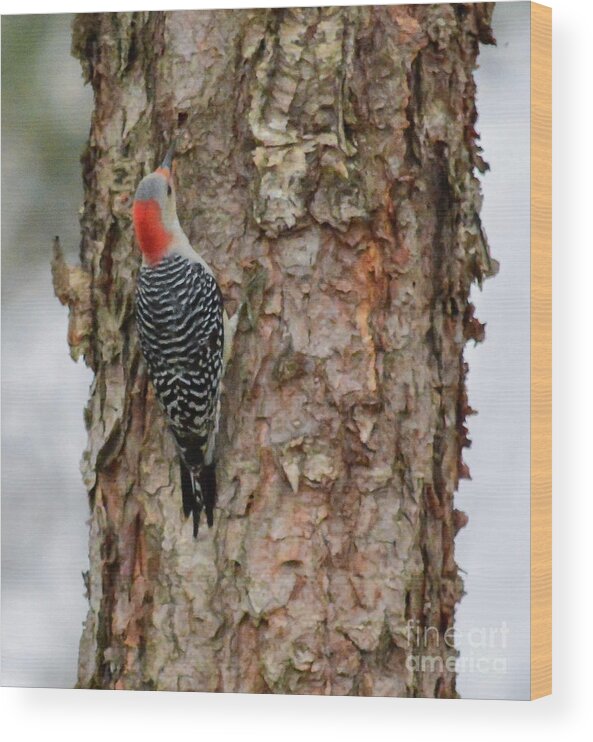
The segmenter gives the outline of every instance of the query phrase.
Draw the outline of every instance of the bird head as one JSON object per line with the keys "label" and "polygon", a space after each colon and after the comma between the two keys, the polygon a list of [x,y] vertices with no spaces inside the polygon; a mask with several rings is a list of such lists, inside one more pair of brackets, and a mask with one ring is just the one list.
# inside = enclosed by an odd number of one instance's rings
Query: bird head
{"label": "bird head", "polygon": [[173,241],[175,232],[178,225],[172,169],[172,164],[174,149],[173,143],[167,153],[161,166],[155,171],[142,179],[136,191],[133,206],[133,220],[136,237],[140,248],[147,263],[154,266],[166,255]]}

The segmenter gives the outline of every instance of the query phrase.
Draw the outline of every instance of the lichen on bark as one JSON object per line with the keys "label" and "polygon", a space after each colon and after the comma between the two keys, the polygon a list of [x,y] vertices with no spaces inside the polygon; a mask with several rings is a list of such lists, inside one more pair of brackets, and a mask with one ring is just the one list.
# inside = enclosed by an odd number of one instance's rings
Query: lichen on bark
{"label": "lichen on bark", "polygon": [[[95,373],[87,414],[89,442],[82,467],[91,505],[89,608],[80,647],[80,687],[454,697],[454,647],[444,640],[463,590],[454,557],[454,535],[467,519],[452,506],[459,477],[468,475],[461,453],[467,443],[464,344],[484,334],[469,301],[470,286],[496,271],[480,223],[481,189],[475,171],[485,168],[477,145],[474,71],[480,42],[490,43],[491,4],[473,4],[78,15],[73,28],[73,49],[95,94],[95,109],[83,169],[85,189],[80,268],[69,269],[56,259],[56,285],[60,298],[71,305],[72,326],[86,328],[78,347]],[[140,357],[133,320],[133,290],[139,259],[132,237],[130,203],[137,181],[156,165],[168,138],[178,138],[177,175],[180,219],[192,243],[215,270],[229,311],[246,302],[224,388],[218,463],[220,498],[213,531],[203,529],[196,543],[182,517],[175,451]],[[427,645],[411,642],[409,627],[429,629]],[[85,278],[83,295],[65,287],[68,276]],[[410,661],[417,654],[433,658],[423,673]]]}

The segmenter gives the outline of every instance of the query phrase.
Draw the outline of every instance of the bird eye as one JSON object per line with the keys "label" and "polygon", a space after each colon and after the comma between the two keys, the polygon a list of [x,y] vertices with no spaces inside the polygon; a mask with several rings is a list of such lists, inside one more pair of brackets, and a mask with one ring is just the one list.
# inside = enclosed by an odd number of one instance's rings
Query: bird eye
{"label": "bird eye", "polygon": [[167,189],[167,193],[169,197],[172,193],[172,188],[170,184],[168,184]]}

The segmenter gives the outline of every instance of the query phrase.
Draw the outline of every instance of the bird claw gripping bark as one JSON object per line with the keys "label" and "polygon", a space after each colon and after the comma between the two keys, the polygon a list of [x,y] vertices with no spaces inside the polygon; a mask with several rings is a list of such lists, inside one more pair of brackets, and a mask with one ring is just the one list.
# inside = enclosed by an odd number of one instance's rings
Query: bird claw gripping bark
{"label": "bird claw gripping bark", "polygon": [[234,340],[242,314],[246,312],[250,330],[255,329],[259,312],[255,312],[252,302],[252,298],[255,293],[264,289],[266,284],[267,274],[264,268],[259,268],[247,283],[243,297],[238,307],[233,316],[229,318],[228,314],[224,311],[224,366],[225,368],[232,357],[233,351]]}

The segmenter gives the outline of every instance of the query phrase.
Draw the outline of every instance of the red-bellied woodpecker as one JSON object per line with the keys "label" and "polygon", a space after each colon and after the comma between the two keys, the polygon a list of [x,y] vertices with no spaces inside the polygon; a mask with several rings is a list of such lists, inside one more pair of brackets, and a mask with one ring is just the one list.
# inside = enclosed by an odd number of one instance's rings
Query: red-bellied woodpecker
{"label": "red-bellied woodpecker", "polygon": [[136,318],[141,347],[151,381],[168,420],[180,457],[182,501],[185,516],[193,515],[193,534],[197,537],[201,510],[205,509],[208,526],[213,526],[213,511],[216,500],[215,441],[218,427],[220,382],[235,328],[224,312],[221,293],[211,269],[191,246],[178,221],[172,170],[173,147],[171,147],[159,169],[142,179],[136,191],[133,208],[135,234],[143,256],[136,292]]}

